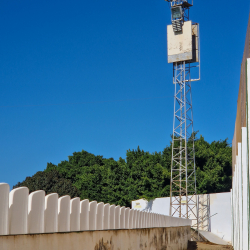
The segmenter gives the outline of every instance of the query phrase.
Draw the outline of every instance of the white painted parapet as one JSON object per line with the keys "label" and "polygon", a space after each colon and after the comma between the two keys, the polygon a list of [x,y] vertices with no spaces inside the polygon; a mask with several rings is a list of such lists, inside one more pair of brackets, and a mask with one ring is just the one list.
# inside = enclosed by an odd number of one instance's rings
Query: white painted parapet
{"label": "white painted parapet", "polygon": [[115,229],[120,229],[120,206],[119,205],[115,207]]}
{"label": "white painted parapet", "polygon": [[10,189],[8,184],[4,183],[0,183],[0,235],[8,235],[9,233],[9,227],[8,223],[9,213],[9,195]]}
{"label": "white painted parapet", "polygon": [[138,216],[137,218],[138,214],[138,210],[134,210],[134,214],[133,215],[134,219],[133,220],[133,224],[132,228],[137,228],[137,224]]}
{"label": "white painted parapet", "polygon": [[99,230],[103,230],[104,216],[104,203],[102,202],[100,203],[98,203],[97,206],[97,214],[96,229]]}
{"label": "white painted parapet", "polygon": [[137,221],[136,228],[140,228],[140,211],[137,211]]}
{"label": "white painted parapet", "polygon": [[146,224],[147,216],[147,212],[143,211],[143,215],[142,224],[142,228],[147,228],[147,222]]}
{"label": "white painted parapet", "polygon": [[164,216],[162,215],[160,215],[160,227],[163,227],[164,225]]}
{"label": "white painted parapet", "polygon": [[126,208],[125,211],[125,228],[127,229],[131,228],[129,226],[130,219],[129,221],[130,217],[129,219],[130,213],[131,208],[130,210],[130,208]]}
{"label": "white painted parapet", "polygon": [[154,213],[151,213],[151,227],[154,227]]}
{"label": "white painted parapet", "polygon": [[152,227],[151,220],[151,218],[152,214],[150,213],[148,213],[148,216],[147,227],[150,227],[148,228]]}
{"label": "white painted parapet", "polygon": [[131,209],[129,211],[129,229],[132,229],[134,224],[133,225],[134,215],[135,210]]}
{"label": "white painted parapet", "polygon": [[147,228],[150,228],[150,220],[151,216],[150,218],[151,214],[152,213],[146,213],[147,215],[147,223],[146,221],[147,225]]}
{"label": "white painted parapet", "polygon": [[141,213],[140,218],[140,228],[143,228],[144,226],[144,211],[139,212]]}
{"label": "white painted parapet", "polygon": [[95,201],[93,201],[89,203],[89,230],[96,230],[96,222],[97,206],[97,202]]}
{"label": "white painted parapet", "polygon": [[89,200],[86,199],[80,202],[80,229],[81,231],[88,230],[89,230]]}
{"label": "white painted parapet", "polygon": [[141,220],[141,228],[145,228],[145,218],[146,220],[145,216],[145,213],[146,212],[142,211]]}
{"label": "white painted parapet", "polygon": [[58,232],[66,232],[70,231],[70,196],[66,195],[67,196],[60,197],[58,201]]}
{"label": "white painted parapet", "polygon": [[155,214],[155,226],[153,227],[158,227],[158,214]]}
{"label": "white painted parapet", "polygon": [[70,231],[80,231],[80,199],[81,198],[77,197],[70,200]]}
{"label": "white painted parapet", "polygon": [[110,229],[115,229],[115,205],[111,205],[110,208]]}
{"label": "white painted parapet", "polygon": [[87,200],[80,201],[79,197],[71,199],[68,195],[58,198],[58,194],[54,193],[46,196],[43,190],[36,191],[30,194],[28,188],[24,187],[14,189],[9,193],[9,185],[4,183],[0,183],[0,235],[19,234],[35,234],[61,232],[68,232],[94,230],[125,229],[160,227],[182,226],[191,225],[191,221],[183,219],[170,217],[143,211],[134,210],[129,208],[112,205],[101,202],[97,204],[97,201],[90,202]]}
{"label": "white painted parapet", "polygon": [[151,223],[150,227],[153,227],[154,223],[154,215],[155,214],[151,213],[150,214],[151,220],[150,218]]}
{"label": "white painted parapet", "polygon": [[147,213],[146,211],[146,228],[149,228],[150,226],[150,213]]}
{"label": "white painted parapet", "polygon": [[29,194],[28,203],[28,232],[29,234],[40,233],[44,233],[44,220],[45,200],[45,192],[42,190],[38,190],[40,191],[31,192],[33,193]]}
{"label": "white painted parapet", "polygon": [[10,192],[9,197],[9,234],[27,234],[28,232],[28,199],[29,191],[27,187],[19,187],[21,188],[14,189]]}
{"label": "white painted parapet", "polygon": [[164,227],[166,227],[167,223],[167,219],[165,215],[163,218],[164,222]]}
{"label": "white painted parapet", "polygon": [[145,227],[148,228],[149,228],[149,219],[150,213],[145,212],[145,218],[146,216],[145,221]]}
{"label": "white painted parapet", "polygon": [[134,217],[135,215],[134,228],[138,228],[139,224],[139,211],[137,210],[135,210],[135,214]]}
{"label": "white painted parapet", "polygon": [[120,228],[123,229],[125,228],[125,207],[123,207],[125,206],[121,207],[120,212]]}
{"label": "white painted parapet", "polygon": [[49,233],[58,232],[58,195],[57,193],[53,193],[46,196],[45,197],[45,203],[44,222],[44,231],[45,233]]}
{"label": "white painted parapet", "polygon": [[105,230],[109,230],[110,228],[110,204],[105,204],[104,207],[104,213],[103,228]]}
{"label": "white painted parapet", "polygon": [[141,220],[142,216],[142,211],[138,211],[138,216],[137,214],[138,218],[137,216],[138,224],[137,228],[142,228],[142,224]]}

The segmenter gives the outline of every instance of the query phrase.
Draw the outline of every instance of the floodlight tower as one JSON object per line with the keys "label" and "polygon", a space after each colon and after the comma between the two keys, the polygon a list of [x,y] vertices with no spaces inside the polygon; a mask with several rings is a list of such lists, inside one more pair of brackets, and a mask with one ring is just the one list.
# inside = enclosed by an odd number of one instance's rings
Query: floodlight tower
{"label": "floodlight tower", "polygon": [[[194,145],[193,117],[192,108],[191,82],[200,80],[199,24],[189,21],[189,11],[193,4],[193,0],[164,0],[169,2],[171,10],[171,17],[172,25],[167,25],[168,63],[173,63],[173,82],[175,87],[174,102],[174,118],[173,125],[172,148],[171,173],[170,196],[170,215],[193,219],[192,226],[195,230],[199,228],[199,203],[196,194],[195,152]],[[197,79],[191,78],[191,71],[197,71]]]}

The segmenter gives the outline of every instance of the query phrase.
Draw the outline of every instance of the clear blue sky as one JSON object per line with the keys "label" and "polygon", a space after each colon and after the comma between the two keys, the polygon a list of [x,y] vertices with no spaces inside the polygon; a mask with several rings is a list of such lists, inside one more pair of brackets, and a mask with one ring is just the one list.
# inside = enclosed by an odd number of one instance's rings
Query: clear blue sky
{"label": "clear blue sky", "polygon": [[[96,154],[117,159],[126,155],[126,150],[140,147],[148,152],[162,151],[171,140],[173,113],[173,99],[174,87],[172,83],[172,65],[167,63],[166,48],[166,25],[170,23],[170,11],[165,0],[132,0],[122,1],[106,0],[84,1],[46,0],[42,1],[20,0],[2,0],[0,11],[0,139],[0,182],[7,182],[12,186],[46,167],[47,161],[57,164],[76,151],[84,150]],[[241,64],[250,5],[249,0],[242,0],[238,6],[235,1],[195,1],[190,13],[191,20],[200,23],[202,76],[201,81],[192,85],[193,95],[194,129],[199,131],[209,142],[228,138],[231,143],[233,135]]]}

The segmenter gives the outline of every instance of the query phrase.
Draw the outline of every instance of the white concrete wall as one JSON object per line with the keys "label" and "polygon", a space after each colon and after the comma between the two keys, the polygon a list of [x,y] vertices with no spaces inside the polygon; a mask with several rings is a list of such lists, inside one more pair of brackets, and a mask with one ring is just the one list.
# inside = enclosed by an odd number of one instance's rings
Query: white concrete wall
{"label": "white concrete wall", "polygon": [[121,209],[119,205],[115,207],[115,229],[120,229],[120,209]]}
{"label": "white concrete wall", "polygon": [[233,184],[231,194],[232,200],[231,204],[232,214],[232,242],[234,249],[241,250],[249,250],[249,211],[248,213],[249,207],[249,180],[248,175],[249,177],[248,150],[247,129],[242,127],[242,143],[238,143],[238,156],[236,156],[236,161],[235,170],[233,178]]}
{"label": "white concrete wall", "polygon": [[[226,241],[231,242],[231,196],[229,191],[228,193],[210,194],[210,213],[211,219],[210,217],[211,232],[215,234],[219,237],[224,239]],[[159,215],[169,215],[170,209],[170,197],[164,197],[162,198],[157,198],[153,200],[149,201],[141,199],[140,200],[132,201],[132,209],[139,211],[151,212],[154,213],[152,217],[153,225],[161,226],[163,222]],[[170,225],[176,224],[177,225],[179,221],[170,220],[169,217],[163,218],[171,221]],[[175,216],[178,217],[177,213]],[[191,218],[192,220],[192,215]]]}
{"label": "white concrete wall", "polygon": [[129,227],[127,228],[132,229],[133,227],[134,214],[134,210],[133,209],[129,209]]}
{"label": "white concrete wall", "polygon": [[[185,220],[157,214],[144,211],[140,211],[124,207],[117,206],[94,201],[85,200],[81,201],[79,197],[71,199],[68,195],[58,198],[58,194],[54,193],[46,196],[43,190],[36,191],[29,194],[28,188],[24,187],[14,189],[9,193],[9,185],[5,183],[0,183],[0,235],[27,234],[39,234],[46,233],[67,232],[97,230],[122,229],[164,227],[191,226],[191,220]],[[168,220],[172,218],[175,220]]]}
{"label": "white concrete wall", "polygon": [[133,222],[132,228],[137,228],[137,218],[139,210],[138,212],[138,210],[134,210],[133,217],[134,217]]}
{"label": "white concrete wall", "polygon": [[80,198],[76,197],[76,198],[70,200],[70,231],[80,231]]}
{"label": "white concrete wall", "polygon": [[110,228],[110,204],[105,204],[104,207],[104,213],[103,228],[105,230],[109,230]]}
{"label": "white concrete wall", "polygon": [[[235,170],[233,178],[233,185],[231,193],[232,200],[231,204],[232,210],[232,242],[234,249],[245,250],[249,250],[249,160],[248,149],[250,145],[249,141],[249,137],[247,128],[243,127],[242,130],[242,143],[238,143],[238,156],[236,156],[236,161]],[[249,71],[250,74],[250,68]]]}
{"label": "white concrete wall", "polygon": [[0,220],[0,235],[8,235],[9,233],[8,216],[9,218],[9,193],[10,189],[8,184],[4,183],[0,183]]}
{"label": "white concrete wall", "polygon": [[120,208],[120,228],[123,229],[125,228],[125,207],[124,206]]}
{"label": "white concrete wall", "polygon": [[66,232],[70,231],[70,196],[66,195],[67,196],[60,197],[58,201],[58,232]]}
{"label": "white concrete wall", "polygon": [[141,228],[141,211],[138,211],[137,216],[137,228]]}
{"label": "white concrete wall", "polygon": [[110,208],[110,229],[115,229],[115,205],[111,205]]}
{"label": "white concrete wall", "polygon": [[102,202],[100,203],[98,203],[97,206],[97,223],[96,221],[97,228],[95,229],[99,230],[103,230],[104,226],[103,227],[104,221],[104,203]]}
{"label": "white concrete wall", "polygon": [[29,192],[27,187],[19,187],[21,188],[14,189],[10,192],[9,197],[9,234],[27,234],[28,232],[28,198]]}
{"label": "white concrete wall", "polygon": [[[249,190],[248,181],[248,168],[247,149],[247,130],[246,128],[242,128],[242,152],[241,150],[242,156],[242,184],[243,182],[242,191],[242,198],[243,196],[242,204],[243,208],[242,212],[242,222],[243,220],[242,229],[242,235],[243,239],[247,239],[248,237],[248,201],[249,203],[248,194],[248,188]],[[248,249],[249,244],[248,240],[243,240],[243,249]]]}
{"label": "white concrete wall", "polygon": [[96,220],[97,206],[97,202],[95,201],[93,201],[89,203],[89,230],[96,230]]}
{"label": "white concrete wall", "polygon": [[30,194],[28,200],[28,232],[29,234],[38,233],[44,233],[44,220],[45,200],[45,192],[42,190],[38,190],[40,191],[36,191]]}
{"label": "white concrete wall", "polygon": [[89,200],[86,199],[80,202],[80,229],[81,231],[85,230],[89,230]]}
{"label": "white concrete wall", "polygon": [[53,193],[46,196],[45,197],[45,202],[44,221],[44,232],[47,233],[58,232],[58,195],[57,193]]}
{"label": "white concrete wall", "polygon": [[128,208],[125,208],[125,228],[127,229],[131,228],[129,226],[130,220],[129,215],[130,217],[130,210],[132,209]]}
{"label": "white concrete wall", "polygon": [[231,206],[230,208],[231,200],[231,192],[226,192],[228,193],[224,193],[210,194],[210,215],[212,216],[210,220],[211,222],[211,232],[228,242],[231,242]]}

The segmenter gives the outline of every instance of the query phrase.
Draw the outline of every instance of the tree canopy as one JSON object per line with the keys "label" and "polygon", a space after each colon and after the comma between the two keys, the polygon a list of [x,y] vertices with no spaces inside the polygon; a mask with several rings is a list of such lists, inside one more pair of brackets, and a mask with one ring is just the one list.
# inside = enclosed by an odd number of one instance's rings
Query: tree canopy
{"label": "tree canopy", "polygon": [[[102,156],[96,156],[83,150],[80,152],[74,152],[72,156],[69,156],[67,161],[63,161],[57,165],[50,163],[47,164],[47,168],[42,172],[37,172],[34,176],[26,178],[22,183],[18,183],[15,187],[26,186],[29,188],[30,192],[41,189],[46,191],[46,194],[56,192],[61,196],[67,194],[73,197],[77,196],[83,199],[95,200],[123,206],[130,206],[132,200],[143,198],[148,200],[158,197],[165,197],[170,195],[171,161],[172,147],[171,143],[161,152],[156,152],[152,153],[146,152],[139,147],[134,150],[127,150],[125,159],[114,160],[113,158],[107,159]],[[226,192],[230,191],[231,186],[232,160],[232,150],[227,140],[216,141],[209,143],[201,136],[195,139],[195,147],[197,186],[197,193],[209,193]]]}

